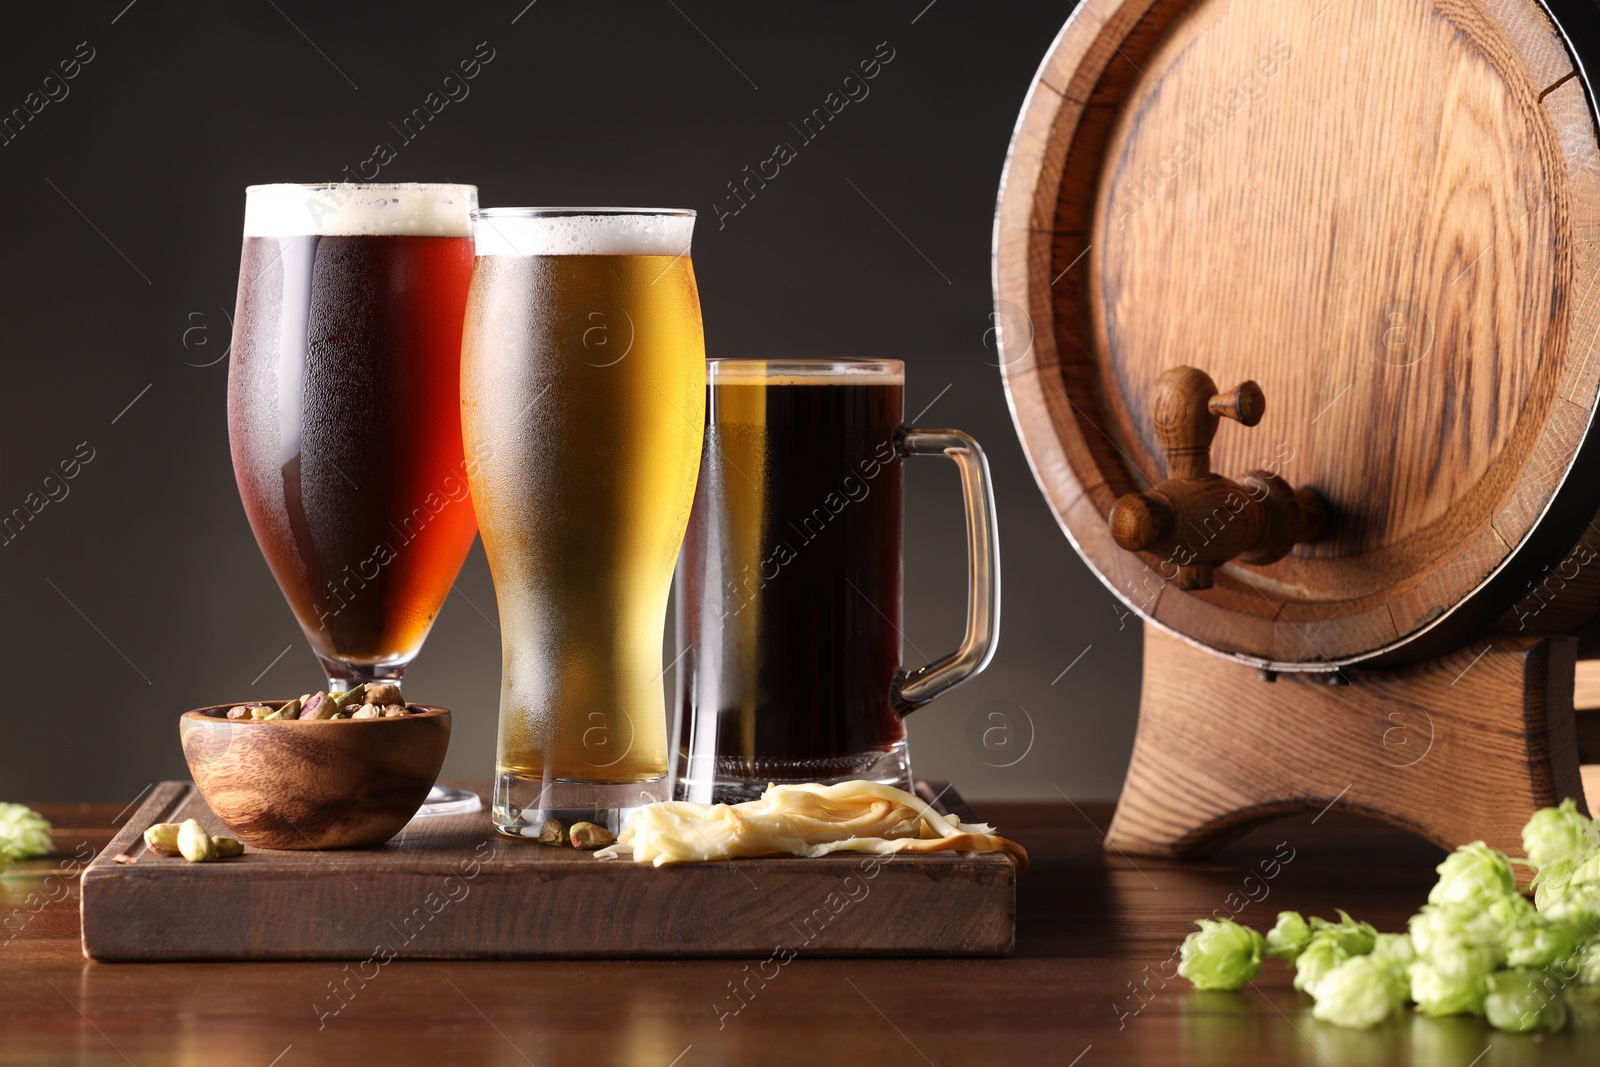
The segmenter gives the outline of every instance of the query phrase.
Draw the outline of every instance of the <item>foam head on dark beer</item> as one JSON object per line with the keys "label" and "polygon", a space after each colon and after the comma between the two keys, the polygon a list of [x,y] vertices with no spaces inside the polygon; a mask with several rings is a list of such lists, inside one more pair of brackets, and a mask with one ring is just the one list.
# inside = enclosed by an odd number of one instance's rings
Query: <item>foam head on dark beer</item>
{"label": "foam head on dark beer", "polygon": [[689,254],[695,216],[693,212],[621,209],[492,209],[476,212],[475,251],[480,256],[627,255],[632,256],[681,256]]}
{"label": "foam head on dark beer", "polygon": [[336,236],[387,236],[472,237],[471,213],[477,207],[477,190],[471,185],[416,183],[307,185],[285,184],[256,185],[247,188],[244,237]]}

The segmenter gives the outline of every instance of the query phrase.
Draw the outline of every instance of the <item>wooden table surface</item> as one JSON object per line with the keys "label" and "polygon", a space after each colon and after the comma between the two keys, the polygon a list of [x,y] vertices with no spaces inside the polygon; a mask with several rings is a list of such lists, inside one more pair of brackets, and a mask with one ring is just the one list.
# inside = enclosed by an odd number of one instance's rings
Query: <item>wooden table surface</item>
{"label": "wooden table surface", "polygon": [[[1033,867],[1018,883],[1017,952],[1011,959],[852,961],[797,958],[754,979],[743,961],[647,962],[393,962],[363,980],[333,963],[104,964],[81,956],[75,869],[111,838],[116,805],[39,805],[54,824],[59,856],[23,863],[0,878],[0,1064],[186,1064],[295,1067],[304,1064],[624,1064],[639,1067],[697,1067],[708,1064],[1152,1064],[1300,1065],[1406,1063],[1477,1067],[1519,1063],[1600,1064],[1600,1038],[1568,1034],[1542,1038],[1497,1033],[1478,1020],[1407,1017],[1366,1033],[1317,1024],[1283,968],[1271,961],[1256,983],[1237,994],[1200,993],[1174,978],[1174,951],[1194,917],[1236,910],[1238,919],[1265,929],[1281,907],[1329,915],[1340,906],[1384,929],[1399,929],[1424,898],[1441,854],[1425,844],[1334,810],[1279,821],[1231,845],[1212,861],[1181,863],[1106,855],[1102,845],[1109,804],[977,804],[978,814],[1029,847]],[[730,990],[744,985],[743,1007]]]}

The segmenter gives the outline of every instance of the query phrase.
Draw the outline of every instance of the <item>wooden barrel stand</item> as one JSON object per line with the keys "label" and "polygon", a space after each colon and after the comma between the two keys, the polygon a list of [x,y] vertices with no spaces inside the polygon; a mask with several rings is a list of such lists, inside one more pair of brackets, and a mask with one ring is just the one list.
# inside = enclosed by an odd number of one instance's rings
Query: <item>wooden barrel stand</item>
{"label": "wooden barrel stand", "polygon": [[1287,813],[1337,808],[1378,818],[1448,848],[1476,839],[1519,855],[1521,829],[1531,811],[1583,794],[1576,744],[1573,692],[1577,641],[1574,637],[1486,638],[1450,654],[1405,667],[1368,670],[1346,667],[1339,675],[1283,674],[1268,682],[1255,669],[1220,658],[1147,625],[1140,719],[1132,762],[1107,840],[1108,846],[1134,854],[1186,856],[1200,855],[1259,822]]}

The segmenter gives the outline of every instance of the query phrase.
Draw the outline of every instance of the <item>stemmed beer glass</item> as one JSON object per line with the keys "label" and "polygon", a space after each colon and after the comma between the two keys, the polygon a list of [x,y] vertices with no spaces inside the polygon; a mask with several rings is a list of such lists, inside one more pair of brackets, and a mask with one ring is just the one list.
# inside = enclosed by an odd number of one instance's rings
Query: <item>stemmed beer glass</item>
{"label": "stemmed beer glass", "polygon": [[[476,206],[476,188],[469,185],[400,183],[377,185],[262,185],[247,189],[243,247],[228,385],[228,415],[232,460],[243,504],[260,549],[324,669],[330,691],[373,681],[398,682],[422,645],[465,559],[476,531],[461,437],[459,386],[462,323],[474,257],[470,213]],[[480,803],[474,795],[436,786],[421,814],[473,809]]]}

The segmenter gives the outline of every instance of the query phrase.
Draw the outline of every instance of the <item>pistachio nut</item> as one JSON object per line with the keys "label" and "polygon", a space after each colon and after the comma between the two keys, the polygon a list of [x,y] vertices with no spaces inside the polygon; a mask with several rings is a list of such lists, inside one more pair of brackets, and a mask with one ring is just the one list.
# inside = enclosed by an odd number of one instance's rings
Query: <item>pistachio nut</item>
{"label": "pistachio nut", "polygon": [[217,858],[231,858],[243,855],[244,851],[244,845],[236,839],[224,836],[213,836],[211,839]]}
{"label": "pistachio nut", "polygon": [[255,705],[250,708],[250,719],[254,721],[261,721],[267,718],[275,710],[264,705]]}
{"label": "pistachio nut", "polygon": [[387,704],[382,709],[384,717],[399,717],[406,715],[406,707],[400,704]]}
{"label": "pistachio nut", "polygon": [[230,708],[226,714],[227,719],[234,720],[247,719],[251,717],[251,706],[247,705],[238,705]]}
{"label": "pistachio nut", "polygon": [[568,832],[563,823],[553,818],[545,821],[540,830],[537,841],[542,844],[556,846],[565,846],[569,844]]}
{"label": "pistachio nut", "polygon": [[174,823],[156,823],[144,830],[144,840],[150,850],[164,856],[176,856],[180,854],[178,842],[179,825]]}
{"label": "pistachio nut", "polygon": [[178,827],[177,842],[179,850],[185,859],[194,862],[202,862],[216,858],[217,852],[211,837],[195,819],[188,819]]}
{"label": "pistachio nut", "polygon": [[278,713],[281,718],[286,719],[296,719],[299,715],[302,709],[302,702],[299,698],[289,701],[278,708]]}
{"label": "pistachio nut", "polygon": [[367,683],[365,687],[364,702],[377,705],[381,707],[388,704],[402,703],[403,699],[399,686],[392,683]]}
{"label": "pistachio nut", "polygon": [[381,711],[377,706],[370,704],[364,704],[357,710],[352,713],[350,717],[353,719],[373,719],[381,717]]}
{"label": "pistachio nut", "polygon": [[615,843],[616,838],[609,830],[590,822],[579,822],[573,824],[568,832],[571,845],[575,848],[589,850],[599,849]]}

